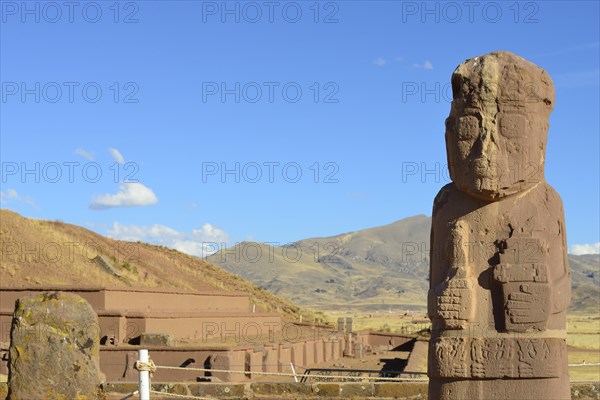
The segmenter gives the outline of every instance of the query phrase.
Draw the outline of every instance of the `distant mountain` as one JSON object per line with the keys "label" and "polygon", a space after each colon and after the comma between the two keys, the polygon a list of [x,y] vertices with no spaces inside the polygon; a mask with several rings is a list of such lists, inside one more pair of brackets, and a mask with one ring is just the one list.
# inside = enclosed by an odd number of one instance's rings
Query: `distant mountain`
{"label": "distant mountain", "polygon": [[[258,287],[243,279],[207,262],[165,247],[139,242],[128,242],[109,239],[79,226],[68,224],[58,221],[46,221],[25,218],[12,211],[0,209],[0,287],[54,287],[58,286],[99,287],[135,287],[175,289],[185,291],[210,290],[240,291],[249,293],[254,304],[267,311],[276,311],[290,319],[298,319],[301,311],[298,307]],[[302,310],[305,321],[311,319],[311,312]]]}
{"label": "distant mountain", "polygon": [[593,315],[597,315],[600,309],[600,255],[596,254],[588,255],[569,255],[569,261],[572,277],[572,299],[570,311],[577,313],[584,313],[588,312]]}
{"label": "distant mountain", "polygon": [[[208,261],[242,277],[271,292],[295,302],[317,308],[330,309],[350,305],[364,309],[387,309],[391,304],[416,309],[422,309],[428,285],[427,279],[429,262],[427,252],[429,237],[430,217],[421,215],[402,220],[388,225],[322,238],[305,239],[285,246],[271,246],[262,243],[245,242],[207,257]],[[404,242],[404,249],[398,244]]]}
{"label": "distant mountain", "polygon": [[[322,238],[305,239],[285,246],[272,246],[262,243],[244,242],[206,257],[208,261],[244,278],[265,289],[298,304],[328,310],[347,307],[364,310],[387,310],[391,307],[397,310],[408,309],[424,311],[426,307],[426,296],[428,288],[429,258],[429,237],[431,218],[420,215],[401,220],[388,225]],[[597,311],[600,306],[600,255],[569,256],[573,282],[573,297],[571,312]]]}

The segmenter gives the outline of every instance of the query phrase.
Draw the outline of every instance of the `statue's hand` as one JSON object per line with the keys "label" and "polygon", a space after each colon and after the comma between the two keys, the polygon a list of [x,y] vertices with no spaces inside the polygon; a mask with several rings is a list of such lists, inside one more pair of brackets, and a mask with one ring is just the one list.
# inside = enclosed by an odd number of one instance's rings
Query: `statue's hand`
{"label": "statue's hand", "polygon": [[494,268],[494,278],[501,284],[504,301],[505,321],[505,327],[507,331],[526,331],[532,328],[542,330],[546,328],[546,323],[552,310],[551,287],[548,281],[547,265],[542,263],[520,264],[501,263]]}
{"label": "statue's hand", "polygon": [[509,292],[505,306],[509,322],[513,324],[528,324],[541,322],[545,322],[548,318],[551,306],[550,299],[550,288],[547,283],[529,282],[520,282],[513,286],[515,290]]}
{"label": "statue's hand", "polygon": [[430,298],[429,302],[434,315],[444,321],[444,325],[449,329],[465,329],[465,322],[472,319],[474,310],[472,289],[474,285],[468,279],[460,278],[461,279],[453,278],[440,284],[430,292]]}
{"label": "statue's hand", "polygon": [[460,305],[463,296],[460,289],[454,289],[446,288],[437,298],[437,305],[438,315],[445,319],[460,319],[461,303]]}

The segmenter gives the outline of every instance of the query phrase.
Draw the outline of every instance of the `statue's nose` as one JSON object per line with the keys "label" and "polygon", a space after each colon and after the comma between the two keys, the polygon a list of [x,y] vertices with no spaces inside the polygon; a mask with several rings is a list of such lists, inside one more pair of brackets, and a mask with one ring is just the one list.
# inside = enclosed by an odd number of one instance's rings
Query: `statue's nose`
{"label": "statue's nose", "polygon": [[473,172],[478,176],[488,176],[486,177],[494,176],[498,173],[496,164],[496,146],[492,138],[493,132],[483,126],[474,144],[471,152],[472,158],[471,167],[473,168]]}
{"label": "statue's nose", "polygon": [[492,137],[494,133],[491,127],[487,126],[483,126],[481,130],[476,144],[477,148],[477,152],[478,158],[485,158],[489,160],[493,159],[495,155],[495,150],[496,150],[493,139]]}

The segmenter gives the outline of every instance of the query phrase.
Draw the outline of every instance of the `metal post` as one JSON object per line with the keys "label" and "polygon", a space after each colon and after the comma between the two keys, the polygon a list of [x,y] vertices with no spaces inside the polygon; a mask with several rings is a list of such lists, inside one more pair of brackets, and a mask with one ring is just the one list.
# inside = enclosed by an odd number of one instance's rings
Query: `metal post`
{"label": "metal post", "polygon": [[[139,396],[140,400],[150,400],[150,382],[149,371],[139,371]],[[138,352],[138,358],[139,362],[144,363],[148,363],[149,358],[147,349],[139,349]]]}

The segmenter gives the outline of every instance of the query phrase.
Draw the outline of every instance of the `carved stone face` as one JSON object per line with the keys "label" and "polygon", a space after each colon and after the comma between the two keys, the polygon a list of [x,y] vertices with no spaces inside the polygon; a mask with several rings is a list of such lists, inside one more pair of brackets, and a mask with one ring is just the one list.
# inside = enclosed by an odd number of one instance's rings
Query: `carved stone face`
{"label": "carved stone face", "polygon": [[452,76],[453,98],[450,114],[446,121],[446,144],[450,176],[460,190],[479,198],[493,201],[528,189],[544,179],[543,173],[549,116],[552,110],[554,101],[554,90],[550,78],[542,69],[511,53],[497,52],[468,60],[459,66]]}

